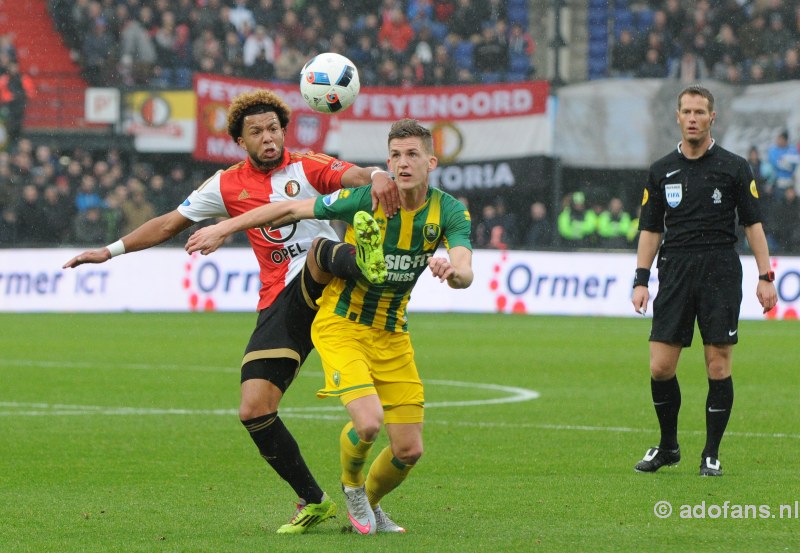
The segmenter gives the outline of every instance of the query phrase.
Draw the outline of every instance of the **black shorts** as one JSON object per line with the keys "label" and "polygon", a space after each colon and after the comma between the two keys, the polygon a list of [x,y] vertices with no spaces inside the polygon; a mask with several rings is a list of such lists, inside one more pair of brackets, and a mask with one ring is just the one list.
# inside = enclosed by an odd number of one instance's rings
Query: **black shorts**
{"label": "black shorts", "polygon": [[738,340],[738,324],[742,295],[742,268],[739,256],[732,248],[698,252],[664,252],[659,254],[657,263],[658,271],[659,289],[653,304],[653,320],[650,341],[681,344],[684,348],[691,346],[696,318],[704,344],[736,344]]}
{"label": "black shorts", "polygon": [[[308,270],[304,267],[302,272],[289,283],[270,306],[260,311],[256,326],[247,345],[242,363],[242,381],[254,378],[261,378],[274,383],[284,392],[296,376],[300,367],[313,348],[310,332],[312,322],[318,309],[316,301],[321,295],[324,285],[317,283],[311,278]],[[277,363],[268,363],[275,359]]]}

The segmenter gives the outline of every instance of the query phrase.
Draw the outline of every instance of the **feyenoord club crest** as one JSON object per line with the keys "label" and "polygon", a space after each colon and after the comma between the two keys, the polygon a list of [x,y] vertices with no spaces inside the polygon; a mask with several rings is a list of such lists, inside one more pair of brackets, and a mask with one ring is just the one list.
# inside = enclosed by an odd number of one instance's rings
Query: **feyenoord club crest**
{"label": "feyenoord club crest", "polygon": [[682,199],[682,184],[665,184],[665,194],[666,200],[668,204],[671,208],[676,208],[680,203]]}
{"label": "feyenoord club crest", "polygon": [[300,190],[300,183],[294,180],[289,180],[286,184],[284,189],[285,193],[288,197],[296,197]]}

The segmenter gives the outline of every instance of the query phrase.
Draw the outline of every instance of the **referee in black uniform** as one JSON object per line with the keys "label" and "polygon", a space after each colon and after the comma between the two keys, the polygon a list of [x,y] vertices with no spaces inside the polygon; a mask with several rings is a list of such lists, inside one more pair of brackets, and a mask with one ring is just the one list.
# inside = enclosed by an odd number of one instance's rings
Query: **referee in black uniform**
{"label": "referee in black uniform", "polygon": [[756,293],[765,313],[775,306],[777,298],[765,235],[761,222],[756,184],[746,160],[716,145],[710,133],[715,118],[713,94],[705,88],[693,84],[678,95],[677,122],[681,129],[682,140],[672,152],[652,164],[643,196],[636,270],[632,302],[635,309],[644,315],[649,299],[650,268],[657,253],[659,291],[653,305],[653,320],[650,341],[651,392],[661,431],[660,446],[650,448],[634,470],[641,472],[655,472],[662,466],[676,464],[681,459],[676,429],[681,398],[676,369],[682,348],[691,346],[696,318],[703,341],[709,388],[706,405],[706,441],[700,464],[700,476],[720,476],[719,446],[730,416],[734,396],[731,376],[732,346],[738,342],[738,323],[742,292],[742,265],[734,248],[737,214],[757,263],[759,274]]}

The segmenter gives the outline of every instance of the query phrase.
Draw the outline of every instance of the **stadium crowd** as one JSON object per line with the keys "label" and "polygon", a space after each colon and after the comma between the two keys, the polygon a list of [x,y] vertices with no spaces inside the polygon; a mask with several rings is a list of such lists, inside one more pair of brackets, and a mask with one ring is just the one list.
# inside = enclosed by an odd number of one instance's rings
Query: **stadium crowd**
{"label": "stadium crowd", "polygon": [[334,51],[347,55],[359,68],[363,84],[416,86],[529,79],[535,72],[530,59],[536,46],[519,11],[508,10],[509,0],[384,0],[380,3],[368,0],[204,0],[50,0],[51,13],[75,59],[81,63],[89,84],[122,87],[189,88],[194,71],[258,79],[295,82],[304,63],[319,52]]}
{"label": "stadium crowd", "polygon": [[[530,58],[536,46],[524,20],[514,15],[510,0],[381,0],[378,10],[367,0],[342,0],[49,0],[53,18],[90,84],[129,87],[189,88],[194,71],[213,72],[255,79],[295,81],[303,63],[314,53],[329,50],[343,52],[357,64],[364,83],[400,86],[412,86],[528,79],[535,73]],[[151,217],[174,208],[196,185],[187,165],[150,163],[128,158],[125,152],[54,151],[53,147],[13,136],[8,151],[0,153],[0,247],[19,245],[91,244],[109,241]],[[661,77],[693,80],[711,76],[731,81],[731,63],[752,82],[754,70],[760,80],[795,79],[793,69],[800,42],[800,4],[781,0],[746,2],[723,0],[682,3],[678,0],[654,0],[629,3],[646,27],[618,27],[611,53],[611,74],[622,77]],[[598,195],[588,184],[585,189],[566,195],[558,207],[545,200],[531,203],[529,213],[506,210],[504,198],[472,206],[474,243],[481,248],[560,249],[583,248],[635,249],[637,211],[614,194]],[[786,134],[771,145],[760,144],[750,151],[751,167],[765,192],[768,236],[773,253],[800,252],[800,205],[797,198],[798,162],[797,148]],[[9,36],[0,36],[0,102],[6,110],[11,108],[3,89],[34,93],[16,64],[16,54]],[[648,60],[657,62],[658,70],[641,71]],[[688,74],[688,55],[694,56],[695,74]]]}
{"label": "stadium crowd", "polygon": [[[800,79],[800,3],[793,0],[700,0],[696,2],[682,2],[678,0],[630,1],[630,9],[636,16],[627,22],[616,26],[611,50],[610,77],[672,78],[691,83],[711,78],[734,84],[751,84]],[[628,1],[623,0],[615,5],[627,5]]]}

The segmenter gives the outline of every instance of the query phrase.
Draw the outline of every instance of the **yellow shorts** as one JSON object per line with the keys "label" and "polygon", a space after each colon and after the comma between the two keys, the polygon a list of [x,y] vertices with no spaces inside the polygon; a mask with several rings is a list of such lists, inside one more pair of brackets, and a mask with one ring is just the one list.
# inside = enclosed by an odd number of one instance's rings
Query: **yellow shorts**
{"label": "yellow shorts", "polygon": [[325,387],[317,392],[319,398],[338,396],[344,405],[360,397],[377,394],[384,407],[384,423],[417,423],[423,421],[424,391],[414,360],[414,353],[408,333],[391,332],[366,326],[346,319],[323,308],[318,313],[312,325],[311,337],[320,355],[325,375]]}

